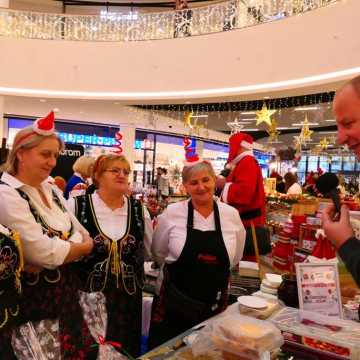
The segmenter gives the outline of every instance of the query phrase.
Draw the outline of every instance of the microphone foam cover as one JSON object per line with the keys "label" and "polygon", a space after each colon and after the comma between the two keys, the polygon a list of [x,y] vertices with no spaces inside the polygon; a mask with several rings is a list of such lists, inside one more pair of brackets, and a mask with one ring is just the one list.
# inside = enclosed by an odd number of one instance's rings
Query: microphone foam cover
{"label": "microphone foam cover", "polygon": [[328,194],[331,190],[336,189],[339,184],[339,181],[337,176],[333,173],[326,173],[322,175],[321,175],[316,182],[316,187],[320,193],[324,195]]}

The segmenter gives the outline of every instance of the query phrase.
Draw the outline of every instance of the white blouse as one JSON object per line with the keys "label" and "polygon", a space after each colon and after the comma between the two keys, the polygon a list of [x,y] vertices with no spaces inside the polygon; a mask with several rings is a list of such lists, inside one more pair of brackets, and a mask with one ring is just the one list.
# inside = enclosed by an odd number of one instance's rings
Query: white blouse
{"label": "white blouse", "polygon": [[302,193],[302,188],[299,183],[295,183],[293,184],[289,187],[287,191],[287,195],[301,195]]}
{"label": "white blouse", "polygon": [[[42,190],[51,208],[47,207],[41,199],[39,192],[33,187],[23,183],[13,176],[6,172],[2,174],[1,179],[5,184],[0,184],[0,223],[10,228],[19,232],[21,238],[26,262],[35,265],[51,269],[63,264],[66,257],[70,249],[70,242],[82,242],[82,237],[80,231],[87,232],[70,212],[63,212],[53,200],[52,191],[53,187],[46,179],[41,185]],[[31,212],[27,201],[21,197],[16,189],[20,189],[28,195],[37,211],[47,224],[56,231],[67,232],[71,229],[71,223],[73,223],[74,229],[73,235],[66,241],[63,240],[56,236],[51,238],[44,234],[42,229],[41,224],[37,223]],[[66,203],[63,197],[57,192],[59,199],[66,208]]]}
{"label": "white blouse", "polygon": [[[120,208],[113,210],[106,205],[96,191],[91,196],[97,221],[103,233],[113,240],[117,240],[123,237],[126,231],[128,211],[128,202],[124,200],[124,205]],[[144,244],[146,252],[146,257],[150,258],[150,249],[153,230],[150,215],[146,208],[144,208],[144,217],[145,229]],[[69,210],[75,213],[75,198],[68,198],[68,206]]]}
{"label": "white blouse", "polygon": [[[168,263],[172,263],[178,259],[185,245],[187,232],[188,200],[168,205],[166,210],[158,218],[158,223],[155,229],[153,239],[151,250],[154,258],[159,264]],[[224,203],[217,201],[219,211],[222,234],[229,258],[231,267],[239,263],[242,257],[245,243],[246,232],[236,209]],[[194,210],[194,228],[203,231],[215,231],[214,211],[206,219],[198,212]]]}

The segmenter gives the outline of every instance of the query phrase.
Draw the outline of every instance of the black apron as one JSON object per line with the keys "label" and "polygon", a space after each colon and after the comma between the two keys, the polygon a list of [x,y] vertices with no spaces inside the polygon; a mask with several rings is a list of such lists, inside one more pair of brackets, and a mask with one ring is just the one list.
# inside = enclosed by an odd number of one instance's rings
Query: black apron
{"label": "black apron", "polygon": [[193,228],[194,211],[193,204],[189,200],[188,207],[187,232],[186,242],[180,256],[174,263],[165,265],[164,270],[164,278],[159,296],[155,296],[152,309],[152,315],[149,339],[149,348],[155,347],[225,309],[227,304],[227,293],[230,270],[230,263],[226,247],[222,236],[218,206],[214,201],[214,209],[215,231],[202,231]]}

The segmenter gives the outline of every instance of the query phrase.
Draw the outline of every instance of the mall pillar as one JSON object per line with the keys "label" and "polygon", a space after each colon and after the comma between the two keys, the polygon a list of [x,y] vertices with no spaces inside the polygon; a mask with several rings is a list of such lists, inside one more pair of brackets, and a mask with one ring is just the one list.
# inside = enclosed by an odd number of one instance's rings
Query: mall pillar
{"label": "mall pillar", "polygon": [[122,141],[123,154],[126,157],[130,164],[130,166],[132,170],[134,169],[135,153],[135,126],[129,125],[120,125],[120,130],[123,136]]}

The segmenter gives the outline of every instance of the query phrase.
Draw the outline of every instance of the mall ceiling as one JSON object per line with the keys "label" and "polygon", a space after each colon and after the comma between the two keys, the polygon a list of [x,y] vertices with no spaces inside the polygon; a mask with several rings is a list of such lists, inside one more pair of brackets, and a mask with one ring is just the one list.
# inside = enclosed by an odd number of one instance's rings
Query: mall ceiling
{"label": "mall ceiling", "polygon": [[[123,105],[116,101],[84,100],[60,99],[44,99],[27,97],[5,96],[5,113],[13,115],[25,116],[31,114],[40,116],[52,109],[56,108],[59,109],[58,116],[61,119],[84,121],[95,123],[100,122],[109,124],[113,123],[111,119],[117,119],[120,107]],[[293,145],[294,136],[299,134],[305,117],[307,117],[310,127],[314,132],[310,145],[316,145],[323,137],[332,138],[336,135],[336,123],[332,111],[331,102],[317,104],[278,109],[272,117],[277,120],[277,127],[281,134],[278,142],[270,145],[276,148],[285,148]],[[222,132],[229,133],[229,128],[226,124],[237,119],[244,125],[243,131],[250,133],[261,143],[268,143],[267,125],[263,123],[257,126],[256,123],[256,110],[232,111],[229,107],[229,111],[210,111],[194,112],[193,116],[199,116],[193,118],[199,125],[207,123],[208,128]],[[183,123],[186,112],[177,110],[170,111],[148,109],[143,111],[148,111],[154,114],[158,113],[177,120]]]}

